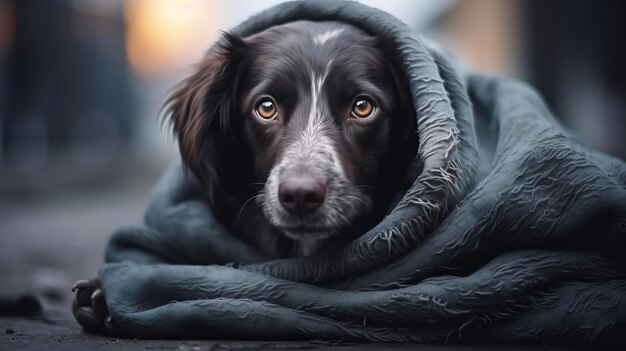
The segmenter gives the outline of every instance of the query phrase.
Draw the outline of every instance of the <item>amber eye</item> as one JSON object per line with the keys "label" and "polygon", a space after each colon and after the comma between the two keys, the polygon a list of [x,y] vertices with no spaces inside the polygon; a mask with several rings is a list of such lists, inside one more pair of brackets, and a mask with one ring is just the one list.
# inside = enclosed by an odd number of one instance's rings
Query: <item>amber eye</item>
{"label": "amber eye", "polygon": [[272,100],[268,98],[265,98],[258,103],[255,110],[256,114],[261,118],[266,120],[270,120],[275,118],[277,114],[277,110],[276,106]]}
{"label": "amber eye", "polygon": [[353,105],[351,113],[354,117],[359,118],[366,118],[371,116],[375,112],[375,107],[373,103],[369,100],[365,98],[358,98]]}

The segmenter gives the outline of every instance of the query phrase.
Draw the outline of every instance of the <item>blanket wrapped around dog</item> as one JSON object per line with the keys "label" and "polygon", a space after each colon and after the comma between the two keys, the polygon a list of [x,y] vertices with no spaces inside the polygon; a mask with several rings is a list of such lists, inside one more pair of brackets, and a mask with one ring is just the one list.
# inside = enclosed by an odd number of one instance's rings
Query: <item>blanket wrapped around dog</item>
{"label": "blanket wrapped around dog", "polygon": [[591,342],[623,330],[626,320],[626,163],[586,147],[559,125],[536,92],[523,83],[505,78],[458,72],[442,54],[424,45],[418,36],[393,16],[357,3],[329,1],[284,3],[254,16],[231,31],[244,37],[272,26],[296,20],[333,20],[348,23],[393,42],[410,88],[418,118],[419,148],[416,164],[420,171],[411,188],[379,224],[338,251],[305,258],[269,259],[228,232],[213,215],[194,178],[179,165],[169,170],[155,188],[142,226],[122,228],[112,236],[99,276],[109,311],[117,326],[132,337],[150,338],[327,339],[374,341],[448,342],[459,341],[520,342]]}

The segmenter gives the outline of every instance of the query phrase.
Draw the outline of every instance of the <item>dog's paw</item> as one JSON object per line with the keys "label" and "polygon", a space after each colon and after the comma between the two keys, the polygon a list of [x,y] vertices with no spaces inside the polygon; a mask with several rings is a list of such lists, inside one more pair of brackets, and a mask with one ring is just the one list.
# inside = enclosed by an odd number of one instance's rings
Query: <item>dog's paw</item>
{"label": "dog's paw", "polygon": [[97,278],[91,279],[81,279],[74,283],[72,290],[75,294],[72,306],[73,314],[77,321],[82,325],[85,330],[92,332],[104,333],[112,335],[119,335],[120,331],[109,314],[104,295]]}

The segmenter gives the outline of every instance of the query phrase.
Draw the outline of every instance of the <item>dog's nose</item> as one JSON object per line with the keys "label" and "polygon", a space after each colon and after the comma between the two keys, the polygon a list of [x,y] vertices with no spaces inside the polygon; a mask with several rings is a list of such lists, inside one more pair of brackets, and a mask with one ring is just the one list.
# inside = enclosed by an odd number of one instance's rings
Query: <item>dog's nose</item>
{"label": "dog's nose", "polygon": [[278,193],[279,200],[284,209],[291,213],[303,216],[313,212],[323,204],[326,194],[326,185],[310,176],[304,175],[296,175],[285,178],[279,185]]}

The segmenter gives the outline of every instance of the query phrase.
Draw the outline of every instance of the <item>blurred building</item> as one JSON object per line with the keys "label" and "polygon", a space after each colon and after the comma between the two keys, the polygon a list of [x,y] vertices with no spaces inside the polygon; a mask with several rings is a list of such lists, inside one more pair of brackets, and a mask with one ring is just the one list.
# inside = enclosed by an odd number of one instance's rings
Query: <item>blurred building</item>
{"label": "blurred building", "polygon": [[[107,174],[125,165],[140,166],[144,164],[163,165],[174,157],[175,149],[166,131],[159,129],[157,115],[166,94],[223,30],[237,24],[251,14],[281,1],[222,0],[218,1],[184,0],[59,0],[0,0],[0,175],[5,177],[0,190],[10,192],[18,182],[28,189],[29,182],[39,183],[42,172],[53,174],[55,169],[72,169],[72,177]],[[371,0],[364,2],[395,14],[414,28],[433,37],[453,49],[470,68],[519,77],[537,85],[562,121],[594,146],[626,158],[626,122],[624,56],[624,3],[618,0],[589,2],[580,0],[519,1],[515,0],[415,1],[390,0],[382,2]],[[59,182],[69,178],[59,175]]]}
{"label": "blurred building", "polygon": [[464,62],[473,69],[518,77],[534,85],[542,94],[559,119],[590,145],[626,159],[626,55],[623,35],[626,31],[626,3],[618,0],[589,1],[579,0],[545,0],[541,1],[489,0],[461,0],[442,16],[431,29],[439,33],[438,37],[462,57]]}

